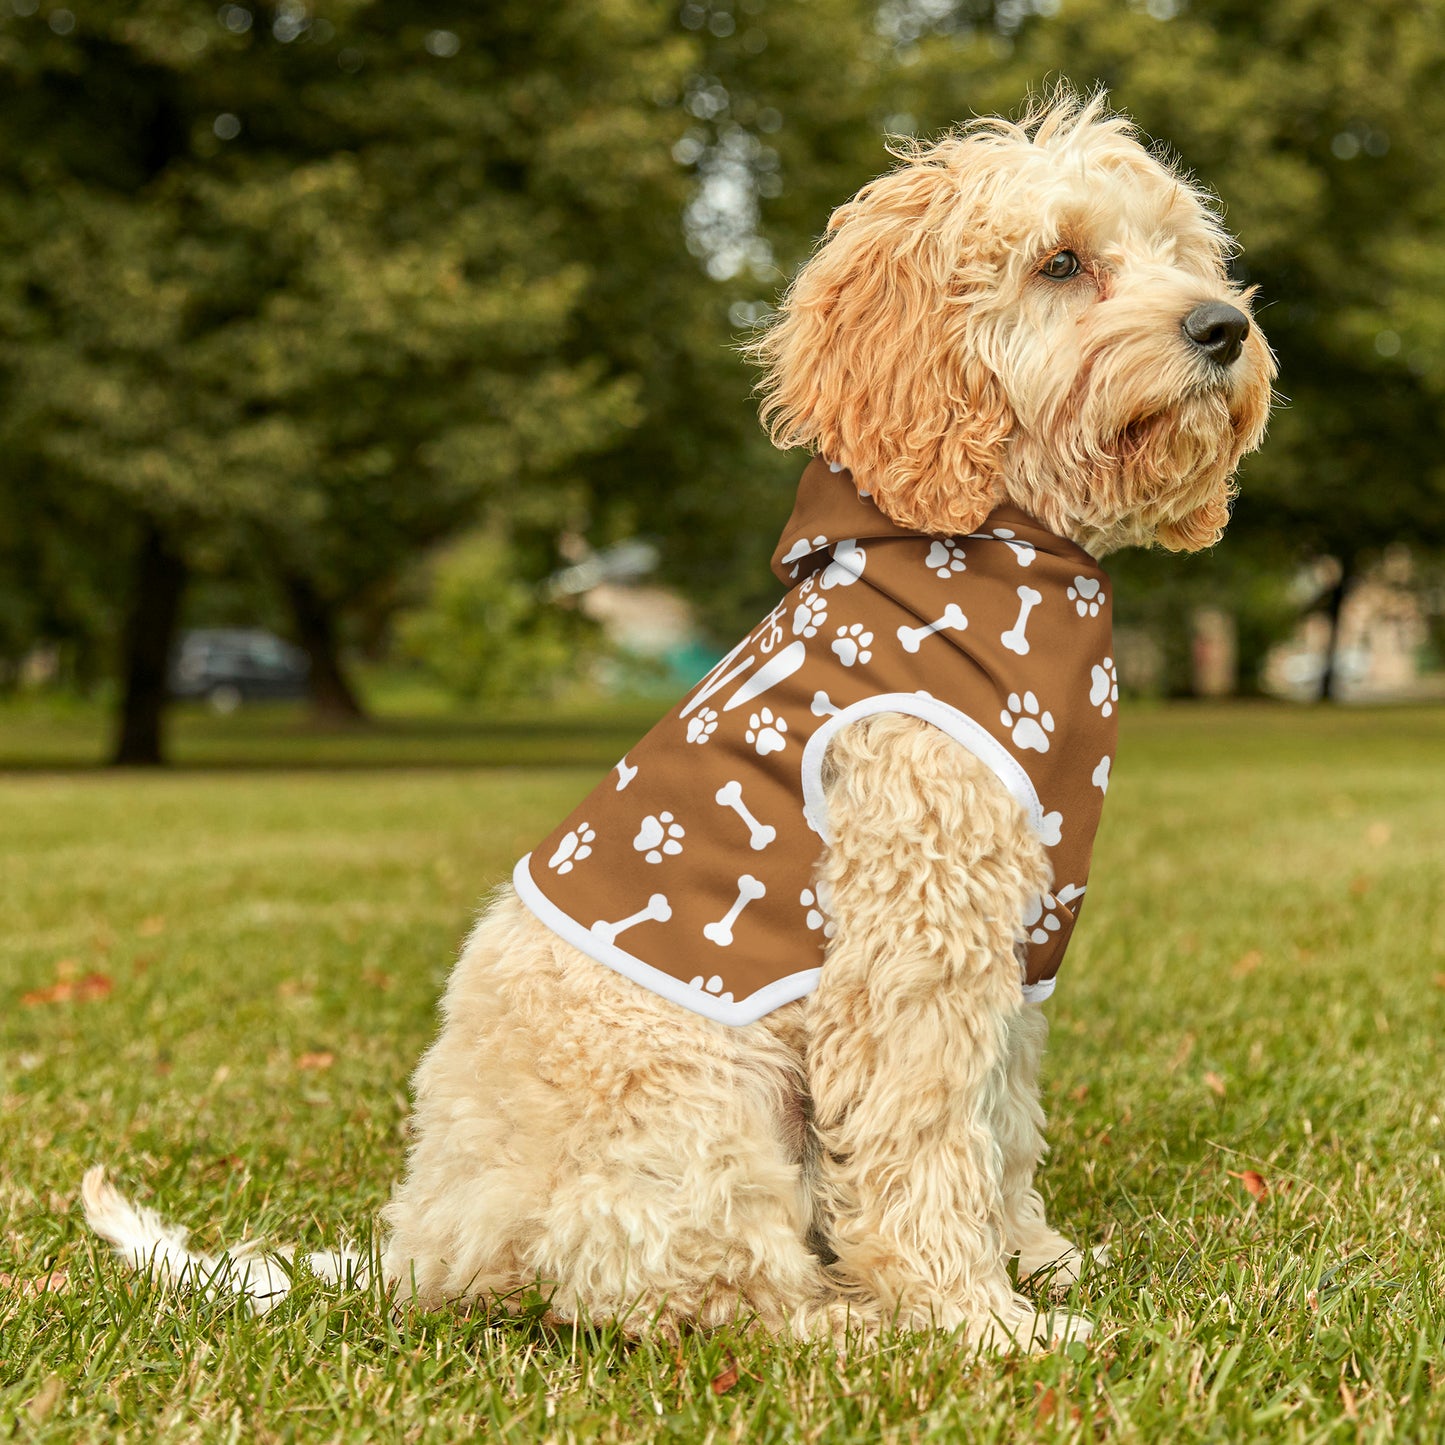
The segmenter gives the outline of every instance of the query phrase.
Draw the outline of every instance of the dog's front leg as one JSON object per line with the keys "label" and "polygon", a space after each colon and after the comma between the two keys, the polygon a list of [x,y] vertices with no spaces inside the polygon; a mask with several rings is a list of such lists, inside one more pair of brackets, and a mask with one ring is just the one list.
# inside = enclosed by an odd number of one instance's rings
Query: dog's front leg
{"label": "dog's front leg", "polygon": [[830,893],[836,931],[810,1010],[808,1067],[817,1130],[820,1211],[840,1280],[865,1303],[911,1327],[967,1325],[970,1340],[993,1346],[1043,1344],[1056,1335],[1076,1338],[1087,1332],[1086,1321],[1036,1318],[1034,1306],[1014,1293],[1008,1278],[1003,1159],[994,1119],[1014,1021],[1023,1005],[1013,939],[1026,905],[1049,882],[1046,857],[1019,807],[988,768],[934,727],[900,715],[878,715],[844,729],[832,744],[826,783],[832,840],[819,873]]}
{"label": "dog's front leg", "polygon": [[[1039,1004],[1025,1004],[1011,1022],[1008,1047],[1000,1083],[994,1097],[993,1128],[1001,1151],[1005,1246],[1009,1254],[1017,1255],[1019,1280],[1034,1276],[1056,1291],[1065,1290],[1078,1280],[1084,1262],[1080,1250],[1048,1224],[1043,1201],[1035,1186],[1035,1171],[1047,1149],[1044,1135],[1045,1117],[1040,1103],[1038,1078],[1049,1026]],[[1096,1258],[1104,1258],[1106,1253],[1101,1246],[1094,1251]]]}

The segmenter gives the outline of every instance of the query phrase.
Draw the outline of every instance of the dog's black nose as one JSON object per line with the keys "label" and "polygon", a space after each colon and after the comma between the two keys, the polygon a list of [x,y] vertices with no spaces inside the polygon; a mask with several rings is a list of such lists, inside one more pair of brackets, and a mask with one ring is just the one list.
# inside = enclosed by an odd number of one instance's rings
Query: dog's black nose
{"label": "dog's black nose", "polygon": [[1235,307],[1219,302],[1208,302],[1195,307],[1184,319],[1182,326],[1188,339],[1218,365],[1227,366],[1238,358],[1250,329],[1250,320]]}

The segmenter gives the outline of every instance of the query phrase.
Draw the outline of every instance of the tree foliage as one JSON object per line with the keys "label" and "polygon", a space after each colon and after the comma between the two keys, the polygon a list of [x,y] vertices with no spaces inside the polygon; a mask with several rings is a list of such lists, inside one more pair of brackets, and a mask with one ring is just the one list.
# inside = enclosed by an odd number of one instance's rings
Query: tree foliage
{"label": "tree foliage", "polygon": [[[723,634],[764,599],[767,557],[799,467],[762,439],[735,344],[775,297],[838,203],[885,165],[884,131],[933,132],[972,113],[1016,109],[1024,93],[1065,77],[1081,88],[1103,83],[1150,135],[1176,148],[1223,200],[1246,249],[1238,264],[1281,360],[1282,407],[1266,450],[1247,467],[1228,561],[1168,562],[1200,595],[1238,593],[1241,573],[1328,552],[1350,565],[1392,539],[1445,548],[1445,484],[1437,416],[1445,384],[1445,166],[1434,143],[1444,119],[1445,1],[1162,0],[495,0],[448,17],[410,0],[211,5],[208,0],[9,0],[0,13],[0,654],[16,655],[34,638],[74,639],[93,670],[140,608],[151,555],[212,575],[262,573],[325,637],[348,612],[385,613],[404,568],[437,541],[484,522],[528,580],[545,572],[563,527],[602,543],[639,531],[662,540],[665,576],[691,591]],[[1127,594],[1162,597],[1151,562],[1121,561]]]}

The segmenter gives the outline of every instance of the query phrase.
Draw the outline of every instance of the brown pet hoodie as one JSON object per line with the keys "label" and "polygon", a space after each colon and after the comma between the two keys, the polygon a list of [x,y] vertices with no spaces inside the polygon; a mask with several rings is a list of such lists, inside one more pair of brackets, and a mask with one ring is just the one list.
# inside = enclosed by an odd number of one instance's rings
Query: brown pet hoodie
{"label": "brown pet hoodie", "polygon": [[1117,700],[1108,578],[1088,554],[1013,507],[998,507],[975,534],[937,539],[898,527],[857,491],[849,472],[816,459],[806,471],[772,568],[792,590],[625,758],[513,873],[518,895],[545,924],[587,954],[675,1002],[724,1023],[745,1024],[815,989],[833,925],[813,874],[829,832],[820,773],[829,738],[852,720],[883,711],[909,714],[936,725],[991,767],[1023,808],[1050,853],[1054,884],[1017,924],[1024,995],[1048,996],[1079,911],[1115,746]]}

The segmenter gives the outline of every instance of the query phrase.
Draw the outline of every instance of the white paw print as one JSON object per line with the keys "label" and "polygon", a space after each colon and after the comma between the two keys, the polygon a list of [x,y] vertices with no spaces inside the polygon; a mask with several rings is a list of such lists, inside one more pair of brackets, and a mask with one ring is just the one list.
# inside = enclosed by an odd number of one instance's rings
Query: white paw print
{"label": "white paw print", "polygon": [[1025,932],[1029,941],[1035,945],[1047,944],[1052,934],[1058,933],[1062,926],[1060,905],[1053,894],[1047,892],[1032,901],[1025,913],[1023,920]]}
{"label": "white paw print", "polygon": [[1103,717],[1110,717],[1118,698],[1117,670],[1112,657],[1104,657],[1102,664],[1094,664],[1091,673],[1090,702],[1100,708]]}
{"label": "white paw print", "polygon": [[839,626],[837,638],[831,645],[831,649],[845,667],[851,667],[858,663],[867,664],[871,659],[871,646],[875,636],[861,624],[856,623],[849,626]]}
{"label": "white paw print", "polygon": [[1051,712],[1041,710],[1037,699],[1033,691],[1027,691],[1020,700],[1018,693],[1011,693],[1007,700],[1007,705],[1000,715],[1003,726],[1010,730],[1015,747],[1046,753],[1050,747],[1049,736],[1056,728]]}
{"label": "white paw print", "polygon": [[589,823],[583,822],[577,828],[570,831],[562,838],[548,865],[560,875],[568,874],[576,865],[592,854],[591,845],[597,835]]}
{"label": "white paw print", "polygon": [[1074,603],[1078,616],[1096,617],[1107,599],[1098,579],[1075,576],[1073,583],[1067,590],[1067,597]]}
{"label": "white paw print", "polygon": [[676,855],[683,851],[682,839],[686,831],[674,821],[674,815],[666,810],[659,814],[645,816],[633,841],[634,850],[645,853],[646,861],[650,864],[660,863],[665,855]]}
{"label": "white paw print", "polygon": [[1108,754],[1101,758],[1099,763],[1094,770],[1091,778],[1092,784],[1106,794],[1110,783],[1111,758]]}
{"label": "white paw print", "polygon": [[732,1002],[733,996],[731,992],[723,992],[723,981],[720,976],[714,975],[705,980],[703,976],[697,975],[690,980],[690,987],[710,994],[725,1002]]}
{"label": "white paw print", "polygon": [[1026,910],[1022,921],[1028,941],[1036,945],[1047,943],[1052,935],[1058,933],[1063,925],[1063,918],[1068,915],[1066,906],[1083,895],[1084,889],[1073,885],[1066,885],[1054,893],[1046,892],[1032,901]]}
{"label": "white paw print", "polygon": [[791,564],[790,577],[796,579],[801,560],[827,544],[827,538],[823,534],[810,539],[804,538],[795,542],[780,560],[783,565]]}
{"label": "white paw print", "polygon": [[718,727],[718,714],[714,709],[704,708],[688,721],[686,738],[689,743],[706,744]]}
{"label": "white paw print", "polygon": [[788,745],[784,736],[788,729],[787,721],[780,716],[775,716],[770,709],[765,707],[750,716],[748,729],[745,734],[746,741],[754,746],[758,756],[764,757],[772,753],[781,751]]}
{"label": "white paw print", "polygon": [[792,621],[792,630],[795,637],[813,638],[826,620],[828,603],[826,598],[816,593],[804,596],[795,608]]}
{"label": "white paw print", "polygon": [[836,924],[827,914],[827,906],[822,897],[823,888],[820,883],[815,894],[814,889],[804,889],[800,896],[800,903],[807,909],[806,924],[811,932],[821,930],[825,939],[832,939],[836,932]]}
{"label": "white paw print", "polygon": [[938,577],[946,579],[953,575],[966,570],[965,553],[962,547],[952,540],[934,540],[925,559],[925,565],[936,572]]}

